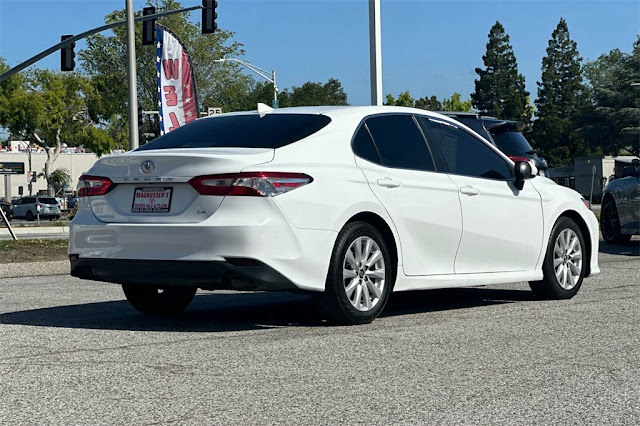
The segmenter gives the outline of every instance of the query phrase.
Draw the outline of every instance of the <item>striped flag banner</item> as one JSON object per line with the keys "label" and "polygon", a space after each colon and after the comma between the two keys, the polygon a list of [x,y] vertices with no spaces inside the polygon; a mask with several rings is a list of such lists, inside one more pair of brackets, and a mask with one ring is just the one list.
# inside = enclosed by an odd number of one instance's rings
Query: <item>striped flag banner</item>
{"label": "striped flag banner", "polygon": [[196,84],[190,57],[180,41],[169,29],[161,25],[157,25],[156,61],[158,89],[158,105],[161,135],[170,132],[198,118],[198,108],[196,88]]}

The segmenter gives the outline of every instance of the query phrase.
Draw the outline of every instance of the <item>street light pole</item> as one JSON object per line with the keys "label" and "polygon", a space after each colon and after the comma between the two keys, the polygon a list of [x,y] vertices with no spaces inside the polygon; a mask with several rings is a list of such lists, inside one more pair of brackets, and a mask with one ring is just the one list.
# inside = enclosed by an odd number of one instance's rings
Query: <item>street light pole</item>
{"label": "street light pole", "polygon": [[133,0],[126,0],[126,21],[127,29],[128,77],[128,96],[129,118],[129,146],[130,150],[138,149],[139,144],[138,136],[137,97],[136,55],[135,50],[135,30],[133,4]]}
{"label": "street light pole", "polygon": [[273,108],[278,108],[278,98],[277,100],[278,88],[276,82],[276,74],[274,69],[270,72],[266,70],[256,66],[246,61],[234,58],[229,58],[223,57],[222,59],[214,60],[213,62],[221,63],[228,62],[234,62],[239,64],[247,68],[255,73],[267,81],[273,84],[274,95],[273,104]]}
{"label": "street light pole", "polygon": [[380,3],[380,0],[369,0],[369,27],[370,49],[370,70],[371,92],[371,105],[382,105],[382,64],[381,41]]}

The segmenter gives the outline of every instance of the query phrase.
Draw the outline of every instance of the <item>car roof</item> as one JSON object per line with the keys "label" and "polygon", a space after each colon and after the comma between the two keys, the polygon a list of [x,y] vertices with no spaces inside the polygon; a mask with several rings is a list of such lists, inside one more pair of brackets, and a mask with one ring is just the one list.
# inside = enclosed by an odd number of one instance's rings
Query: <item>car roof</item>
{"label": "car roof", "polygon": [[[439,113],[422,109],[407,107],[380,105],[382,106],[314,106],[296,107],[278,108],[265,114],[309,114],[326,115],[332,118],[361,116],[364,117],[375,114],[396,113],[415,114],[431,116],[453,122],[451,118]],[[203,119],[209,119],[222,116],[258,114],[258,110],[248,111],[234,112],[211,116]]]}

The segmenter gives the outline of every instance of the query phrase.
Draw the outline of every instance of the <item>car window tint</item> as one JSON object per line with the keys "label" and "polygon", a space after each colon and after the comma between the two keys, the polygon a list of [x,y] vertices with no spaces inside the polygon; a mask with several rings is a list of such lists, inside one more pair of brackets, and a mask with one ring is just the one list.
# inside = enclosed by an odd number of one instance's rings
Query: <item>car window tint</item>
{"label": "car window tint", "polygon": [[35,198],[27,198],[23,199],[22,205],[23,204],[31,204],[35,203]]}
{"label": "car window tint", "polygon": [[429,171],[435,170],[432,158],[421,132],[410,115],[385,115],[368,118],[366,124],[370,131],[381,158],[382,164],[388,167]]}
{"label": "car window tint", "polygon": [[479,139],[464,131],[443,121],[421,118],[420,122],[425,131],[430,146],[438,152],[447,170],[451,173],[462,175],[491,179],[506,180],[512,178],[509,165],[506,161]]}
{"label": "car window tint", "polygon": [[58,203],[56,199],[54,198],[39,198],[39,202],[43,204],[57,205]]}
{"label": "car window tint", "polygon": [[365,125],[362,125],[357,132],[353,139],[352,146],[353,151],[357,156],[374,163],[380,164],[381,162],[377,151],[375,147],[372,139]]}
{"label": "car window tint", "polygon": [[314,114],[302,114],[274,113],[261,116],[256,113],[205,118],[197,120],[168,133],[140,147],[138,151],[159,149],[232,147],[247,148],[279,148],[307,137],[328,125],[332,119],[326,116]]}

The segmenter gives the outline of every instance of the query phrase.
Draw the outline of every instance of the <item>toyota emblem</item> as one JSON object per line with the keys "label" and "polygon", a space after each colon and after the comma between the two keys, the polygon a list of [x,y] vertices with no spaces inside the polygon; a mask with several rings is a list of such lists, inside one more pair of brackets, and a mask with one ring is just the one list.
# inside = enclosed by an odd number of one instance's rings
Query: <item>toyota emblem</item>
{"label": "toyota emblem", "polygon": [[140,169],[142,173],[148,174],[152,173],[155,169],[155,164],[153,161],[149,160],[144,160],[140,165]]}

